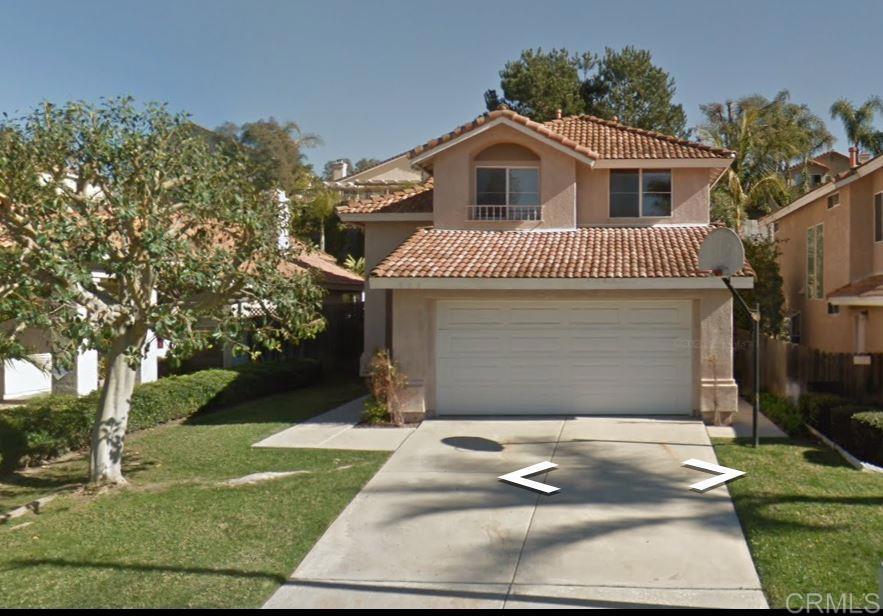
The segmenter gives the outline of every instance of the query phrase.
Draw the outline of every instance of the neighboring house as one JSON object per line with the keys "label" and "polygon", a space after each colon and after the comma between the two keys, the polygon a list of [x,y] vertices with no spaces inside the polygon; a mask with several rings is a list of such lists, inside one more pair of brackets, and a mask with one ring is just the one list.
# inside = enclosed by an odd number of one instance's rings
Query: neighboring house
{"label": "neighboring house", "polygon": [[[17,400],[43,394],[54,393],[85,395],[98,388],[99,368],[99,356],[96,350],[87,350],[79,353],[74,364],[66,370],[61,370],[54,366],[48,343],[40,332],[31,330],[23,338],[35,352],[29,356],[31,361],[19,360],[0,361],[0,400],[5,401]],[[158,360],[165,352],[162,341],[151,335],[149,341],[146,354],[142,361],[137,377],[139,384],[154,381],[158,378]]]}
{"label": "neighboring house", "polygon": [[784,283],[785,306],[790,318],[791,340],[820,351],[859,354],[883,352],[883,155],[861,164],[856,157],[851,169],[763,219],[779,242],[779,264]]}
{"label": "neighboring house", "polygon": [[326,186],[334,189],[340,193],[343,201],[361,200],[389,194],[425,180],[427,176],[423,170],[412,168],[408,154],[400,154],[361,171],[350,175],[347,161],[336,161],[332,167],[332,179],[325,182]]}
{"label": "neighboring house", "polygon": [[795,164],[788,169],[787,175],[792,186],[805,186],[809,189],[815,188],[823,183],[833,179],[850,168],[850,160],[848,156],[834,150],[830,150],[804,163]]}
{"label": "neighboring house", "polygon": [[[506,109],[489,113],[407,153],[411,164],[433,177],[418,187],[339,207],[341,220],[364,226],[368,282],[363,363],[379,348],[388,347],[409,379],[404,411],[431,415],[482,414],[700,413],[708,420],[718,411],[725,422],[737,409],[737,389],[732,370],[732,298],[721,279],[697,268],[697,252],[712,227],[709,220],[709,191],[732,161],[731,152],[589,116],[563,118],[540,124]],[[732,279],[737,288],[751,288],[754,279],[745,270]]]}

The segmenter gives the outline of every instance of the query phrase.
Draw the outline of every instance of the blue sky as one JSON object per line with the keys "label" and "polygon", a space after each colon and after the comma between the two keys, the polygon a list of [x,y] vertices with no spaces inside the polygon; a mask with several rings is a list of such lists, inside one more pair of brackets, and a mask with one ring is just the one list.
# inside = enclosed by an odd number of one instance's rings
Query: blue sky
{"label": "blue sky", "polygon": [[41,100],[92,99],[130,93],[140,100],[163,100],[207,127],[273,116],[298,122],[304,131],[320,134],[326,144],[307,153],[318,167],[331,158],[387,157],[449,130],[483,112],[482,92],[498,85],[498,70],[524,48],[542,46],[594,51],[631,44],[652,50],[655,62],[674,75],[678,88],[677,101],[685,105],[691,126],[699,120],[699,104],[756,92],[770,96],[783,87],[825,119],[845,150],[840,124],[828,120],[828,106],[839,96],[863,102],[871,94],[883,94],[883,63],[879,62],[883,27],[883,1],[815,2],[718,1],[714,0],[536,2],[391,1],[189,0],[38,2],[0,0],[5,35],[0,40],[0,111],[13,113],[31,108]]}

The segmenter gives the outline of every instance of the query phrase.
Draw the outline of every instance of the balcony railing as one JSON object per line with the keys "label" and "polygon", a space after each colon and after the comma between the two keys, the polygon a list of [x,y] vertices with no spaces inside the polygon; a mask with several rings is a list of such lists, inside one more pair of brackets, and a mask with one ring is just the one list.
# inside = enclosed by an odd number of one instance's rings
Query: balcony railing
{"label": "balcony railing", "polygon": [[474,206],[467,206],[467,219],[474,221],[542,221],[542,206],[538,205],[476,205]]}

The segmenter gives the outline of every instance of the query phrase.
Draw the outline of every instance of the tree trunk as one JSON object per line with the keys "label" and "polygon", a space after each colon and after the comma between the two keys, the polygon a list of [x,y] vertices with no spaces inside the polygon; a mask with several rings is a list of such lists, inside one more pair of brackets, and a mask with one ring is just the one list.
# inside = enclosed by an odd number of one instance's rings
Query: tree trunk
{"label": "tree trunk", "polygon": [[136,383],[137,369],[131,363],[125,352],[132,347],[143,347],[146,335],[129,326],[112,344],[107,357],[107,374],[102,388],[96,420],[92,431],[90,467],[90,482],[100,484],[120,484],[125,483],[122,473],[122,456],[131,398]]}
{"label": "tree trunk", "polygon": [[323,219],[320,223],[320,250],[324,252],[325,250],[325,220]]}

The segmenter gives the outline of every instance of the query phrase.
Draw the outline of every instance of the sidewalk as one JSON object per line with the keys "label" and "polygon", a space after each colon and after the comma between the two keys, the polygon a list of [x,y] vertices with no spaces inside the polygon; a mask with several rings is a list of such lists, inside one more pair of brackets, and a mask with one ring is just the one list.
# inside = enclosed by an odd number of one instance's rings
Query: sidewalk
{"label": "sidewalk", "polygon": [[[709,437],[714,438],[750,438],[752,434],[752,405],[743,399],[739,397],[739,409],[733,424],[729,426],[706,426]],[[787,438],[787,434],[785,433],[761,413],[758,418],[758,433],[760,438]]]}
{"label": "sidewalk", "polygon": [[364,396],[334,409],[288,428],[269,437],[253,445],[253,447],[270,448],[305,448],[386,451],[395,451],[414,431],[416,427],[361,427],[357,426],[366,396]]}

